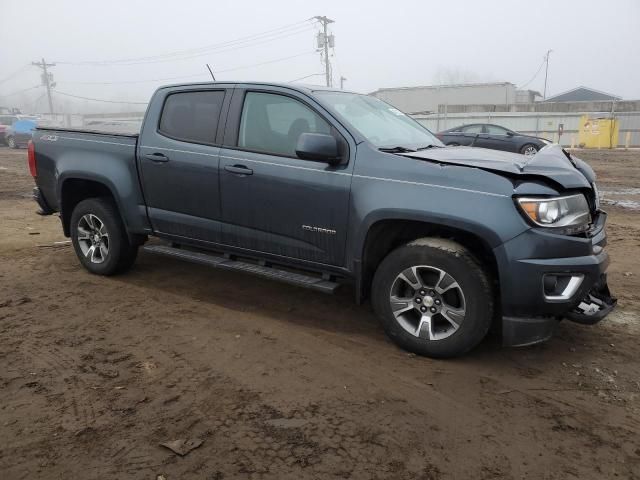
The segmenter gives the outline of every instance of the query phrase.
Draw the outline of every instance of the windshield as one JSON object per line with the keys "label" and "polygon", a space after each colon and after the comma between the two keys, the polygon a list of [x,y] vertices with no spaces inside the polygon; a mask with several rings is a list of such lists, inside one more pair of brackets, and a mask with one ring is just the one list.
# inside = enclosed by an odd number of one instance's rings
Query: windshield
{"label": "windshield", "polygon": [[444,146],[441,142],[429,131],[419,123],[392,106],[374,97],[353,93],[329,91],[316,91],[316,95],[329,107],[345,119],[366,138],[378,148],[386,148],[403,147],[409,149],[417,149],[432,146]]}

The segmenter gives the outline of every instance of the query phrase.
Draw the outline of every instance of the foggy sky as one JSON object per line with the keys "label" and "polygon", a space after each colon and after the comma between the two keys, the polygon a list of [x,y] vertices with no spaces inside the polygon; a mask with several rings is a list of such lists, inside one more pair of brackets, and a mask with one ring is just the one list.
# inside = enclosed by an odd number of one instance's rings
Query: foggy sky
{"label": "foggy sky", "polygon": [[[349,2],[329,0],[322,2],[236,0],[232,2],[195,0],[165,1],[112,0],[108,2],[64,0],[1,0],[0,33],[0,106],[10,106],[20,98],[42,96],[42,87],[9,97],[5,95],[40,84],[39,69],[26,65],[41,58],[60,63],[52,69],[59,92],[94,98],[145,102],[159,85],[210,79],[204,63],[210,63],[219,80],[259,80],[284,82],[324,71],[318,53],[314,53],[316,28],[254,46],[187,59],[138,65],[66,65],[61,62],[106,61],[157,55],[226,42],[303,21],[315,15],[326,15],[335,20],[330,29],[335,34],[334,85],[344,76],[346,89],[367,93],[383,87],[427,85],[445,81],[508,81],[522,87],[537,72],[546,51],[552,49],[547,94],[555,94],[583,85],[631,99],[640,99],[640,4],[637,0],[523,1],[459,0],[455,2],[417,0]],[[140,83],[84,84],[95,82],[129,82],[177,76],[192,76],[184,79]],[[526,88],[543,91],[544,68]],[[104,108],[124,110],[123,106],[79,101],[97,111]],[[222,71],[286,57],[297,56],[288,60],[227,72]],[[324,76],[313,76],[303,82],[323,84]],[[74,99],[53,94],[61,105]],[[10,79],[1,81],[16,71],[20,71]],[[127,109],[141,110],[130,104]]]}

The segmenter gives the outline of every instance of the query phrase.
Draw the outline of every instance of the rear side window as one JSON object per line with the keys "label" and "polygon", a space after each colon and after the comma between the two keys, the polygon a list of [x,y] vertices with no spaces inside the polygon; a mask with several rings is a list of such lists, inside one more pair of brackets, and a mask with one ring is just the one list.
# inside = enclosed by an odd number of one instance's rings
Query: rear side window
{"label": "rear side window", "polygon": [[499,126],[493,125],[486,125],[486,129],[488,134],[497,135],[505,135],[507,134],[507,130]]}
{"label": "rear side window", "polygon": [[292,98],[277,94],[253,92],[248,92],[245,98],[242,113],[238,142],[238,146],[250,150],[292,157],[296,156],[295,152],[298,139],[302,133],[316,133],[331,134],[331,127],[327,122],[311,109],[302,103]]}
{"label": "rear side window", "polygon": [[161,116],[159,129],[160,133],[171,138],[188,142],[210,144],[214,144],[221,109],[224,97],[224,91],[195,91],[177,93],[169,95],[165,102]]}

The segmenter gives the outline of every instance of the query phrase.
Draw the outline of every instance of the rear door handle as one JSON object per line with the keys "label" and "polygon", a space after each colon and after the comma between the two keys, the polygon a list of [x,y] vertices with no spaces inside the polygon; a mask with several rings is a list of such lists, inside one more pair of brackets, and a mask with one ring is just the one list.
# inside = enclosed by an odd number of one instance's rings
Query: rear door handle
{"label": "rear door handle", "polygon": [[149,154],[145,154],[144,156],[145,158],[157,163],[162,163],[167,162],[169,161],[169,157],[161,153],[155,152],[157,153]]}
{"label": "rear door handle", "polygon": [[224,167],[225,171],[238,175],[251,175],[253,174],[253,170],[243,165],[234,165],[232,166],[228,165]]}

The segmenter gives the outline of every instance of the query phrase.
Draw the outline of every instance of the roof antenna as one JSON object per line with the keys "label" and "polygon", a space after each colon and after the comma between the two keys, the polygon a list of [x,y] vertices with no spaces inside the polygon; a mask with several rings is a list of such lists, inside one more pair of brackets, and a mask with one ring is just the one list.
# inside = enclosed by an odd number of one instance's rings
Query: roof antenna
{"label": "roof antenna", "polygon": [[214,74],[211,68],[208,63],[206,65],[213,79],[213,81],[216,81]]}

